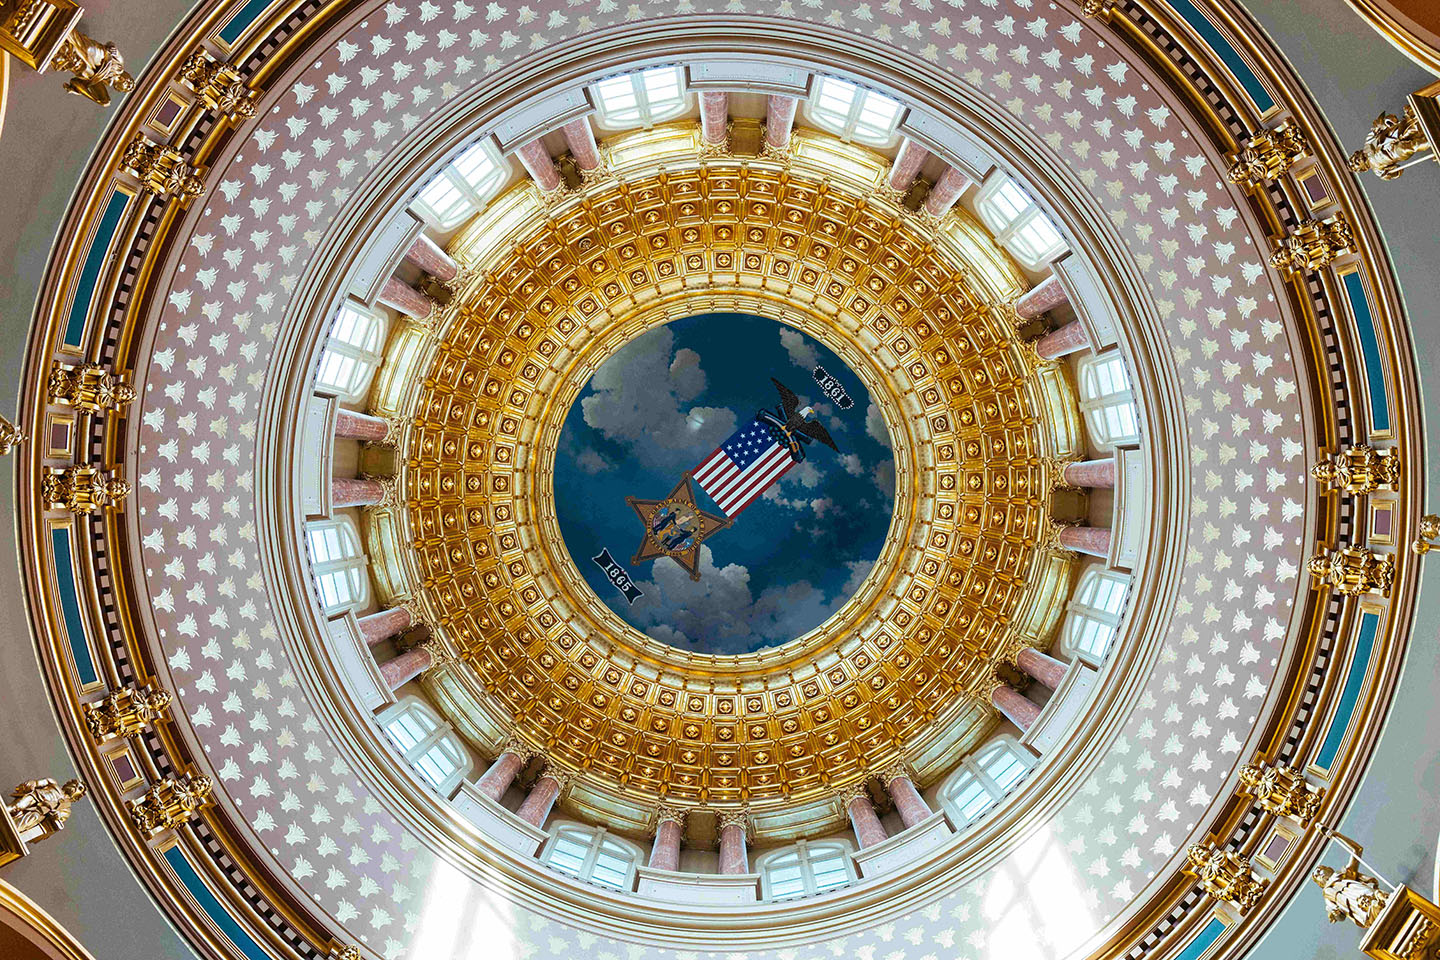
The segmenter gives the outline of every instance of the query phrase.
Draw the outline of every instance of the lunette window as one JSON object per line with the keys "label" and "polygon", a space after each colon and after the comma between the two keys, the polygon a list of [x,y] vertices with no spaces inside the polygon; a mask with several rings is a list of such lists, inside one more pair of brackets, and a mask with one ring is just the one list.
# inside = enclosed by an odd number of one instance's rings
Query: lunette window
{"label": "lunette window", "polygon": [[590,88],[599,118],[606,126],[614,128],[637,127],[647,128],[685,113],[688,107],[684,75],[680,67],[666,66],[629,73],[599,81]]}
{"label": "lunette window", "polygon": [[837,135],[845,140],[879,146],[887,145],[892,141],[903,110],[898,102],[877,92],[863,88],[852,82],[832,77],[820,77],[816,81],[807,105],[807,114],[816,125]]}

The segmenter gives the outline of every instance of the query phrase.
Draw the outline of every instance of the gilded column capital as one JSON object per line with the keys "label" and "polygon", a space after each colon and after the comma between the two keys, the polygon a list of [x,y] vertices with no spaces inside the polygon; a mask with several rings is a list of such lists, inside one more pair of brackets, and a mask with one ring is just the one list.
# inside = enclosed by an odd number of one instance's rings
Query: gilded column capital
{"label": "gilded column capital", "polygon": [[127,685],[84,707],[84,718],[92,737],[97,744],[138,734],[146,727],[165,718],[171,701],[171,696],[167,691]]}
{"label": "gilded column capital", "polygon": [[658,830],[660,823],[669,820],[678,823],[683,829],[687,816],[687,810],[664,803],[656,804],[654,817],[650,832]]}
{"label": "gilded column capital", "polygon": [[747,807],[734,810],[722,810],[717,813],[717,831],[732,826],[738,826],[748,834],[750,828],[751,816]]}
{"label": "gilded column capital", "polygon": [[1066,528],[1077,525],[1075,523],[1058,521],[1051,518],[1046,518],[1045,525],[1042,529],[1036,546],[1042,550],[1051,552],[1073,554],[1074,552],[1061,541],[1061,534]]}
{"label": "gilded column capital", "polygon": [[510,753],[516,756],[523,765],[535,757],[543,755],[540,751],[529,745],[517,735],[512,734],[504,741],[500,753]]}
{"label": "gilded column capital", "polygon": [[382,496],[378,503],[371,505],[373,509],[380,509],[393,508],[400,505],[400,490],[397,477],[391,476],[376,476],[363,473],[360,478],[378,483],[382,489]]}
{"label": "gilded column capital", "polygon": [[1059,458],[1046,455],[1042,455],[1039,459],[1045,478],[1045,486],[1048,492],[1052,493],[1058,489],[1076,489],[1076,487],[1065,480],[1064,475],[1066,467],[1073,463],[1079,462],[1079,457],[1074,455],[1067,457]]}
{"label": "gilded column capital", "polygon": [[902,759],[898,759],[880,770],[877,774],[883,785],[888,788],[896,779],[903,779],[910,780],[913,786],[913,775],[907,763]]}
{"label": "gilded column capital", "polygon": [[581,777],[581,772],[562,768],[552,763],[546,755],[546,764],[538,779],[548,778],[556,782],[558,787],[557,795],[564,792],[566,788]]}
{"label": "gilded column capital", "polygon": [[1243,917],[1257,904],[1269,882],[1253,874],[1249,859],[1229,850],[1218,848],[1209,843],[1198,843],[1189,847],[1183,873],[1196,877],[1205,893],[1214,898],[1232,904]]}
{"label": "gilded column capital", "polygon": [[847,811],[851,802],[862,798],[865,802],[873,804],[873,800],[865,784],[861,782],[835,791],[832,795],[834,799],[839,805],[842,812]]}

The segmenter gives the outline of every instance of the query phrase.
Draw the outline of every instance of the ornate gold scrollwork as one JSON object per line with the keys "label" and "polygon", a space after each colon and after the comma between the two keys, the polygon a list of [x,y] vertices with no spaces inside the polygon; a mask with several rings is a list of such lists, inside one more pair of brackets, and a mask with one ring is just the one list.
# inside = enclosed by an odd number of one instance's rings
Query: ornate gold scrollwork
{"label": "ornate gold scrollwork", "polygon": [[85,363],[75,366],[56,362],[47,379],[47,395],[50,402],[67,404],[94,413],[110,412],[123,414],[136,396],[135,389],[99,364]]}

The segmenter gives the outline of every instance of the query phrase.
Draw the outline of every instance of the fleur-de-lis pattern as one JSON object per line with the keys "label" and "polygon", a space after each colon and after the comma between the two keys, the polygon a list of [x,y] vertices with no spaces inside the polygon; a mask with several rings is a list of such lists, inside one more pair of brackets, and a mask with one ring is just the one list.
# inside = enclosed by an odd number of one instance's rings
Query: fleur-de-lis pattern
{"label": "fleur-de-lis pattern", "polygon": [[241,126],[239,152],[207,173],[204,206],[164,301],[152,354],[140,368],[140,447],[133,469],[147,583],[176,701],[203,744],[218,789],[232,797],[259,843],[346,932],[388,958],[478,955],[453,945],[472,935],[511,939],[520,957],[695,957],[699,954],[636,947],[500,904],[497,922],[436,935],[437,890],[470,881],[443,864],[353,777],[304,697],[273,617],[257,555],[254,486],[256,416],[277,332],[298,279],[327,226],[371,167],[427,117],[474,82],[563,39],[606,26],[693,13],[756,14],[813,22],[886,44],[941,67],[1010,114],[1087,187],[1143,271],[1163,325],[1173,375],[1182,386],[1190,489],[1184,501],[1184,578],[1147,685],[1118,739],[1088,781],[1031,838],[960,891],[880,928],[822,943],[747,954],[752,958],[860,957],[869,960],[1062,956],[1120,912],[1193,837],[1240,753],[1271,681],[1298,592],[1306,466],[1289,320],[1277,303],[1279,278],[1266,264],[1267,240],[1201,129],[1099,25],[1066,6],[1032,0],[642,0],[532,0],[526,2],[381,3],[324,51],[288,89],[271,91],[255,120]]}

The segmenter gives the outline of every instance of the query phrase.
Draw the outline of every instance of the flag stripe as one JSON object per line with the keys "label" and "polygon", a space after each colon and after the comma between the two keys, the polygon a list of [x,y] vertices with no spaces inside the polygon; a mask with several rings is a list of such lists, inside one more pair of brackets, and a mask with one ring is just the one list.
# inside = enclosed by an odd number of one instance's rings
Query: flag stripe
{"label": "flag stripe", "polygon": [[749,468],[741,474],[721,492],[717,499],[729,514],[731,505],[737,502],[758,485],[762,491],[774,474],[775,468],[790,460],[788,449],[782,448],[777,444],[773,449],[769,450]]}
{"label": "flag stripe", "polygon": [[744,510],[752,502],[766,491],[782,475],[794,465],[794,461],[787,456],[784,462],[761,484],[753,488],[746,497],[731,509],[727,511],[727,515],[733,516]]}
{"label": "flag stripe", "polygon": [[743,470],[735,471],[731,474],[719,479],[706,488],[708,493],[719,502],[729,497],[736,486],[746,484],[756,473],[765,469],[764,464],[773,459],[777,451],[781,449],[778,444],[772,444],[770,448],[766,449],[752,464]]}

